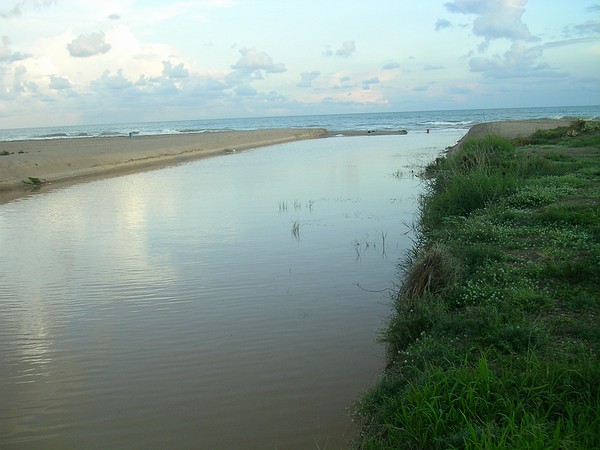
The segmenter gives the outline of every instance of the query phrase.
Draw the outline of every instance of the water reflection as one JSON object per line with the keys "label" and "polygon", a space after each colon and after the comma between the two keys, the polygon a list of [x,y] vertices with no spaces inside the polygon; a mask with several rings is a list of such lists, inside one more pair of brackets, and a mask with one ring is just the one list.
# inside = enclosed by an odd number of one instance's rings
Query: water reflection
{"label": "water reflection", "polygon": [[[403,222],[411,222],[419,180],[394,178],[390,174],[456,139],[446,135],[437,146],[407,135],[306,141],[211,159],[165,170],[100,181],[0,205],[0,399],[0,442],[15,448],[132,448],[200,447],[205,448],[267,448],[341,447],[354,430],[346,412],[358,393],[367,387],[381,367],[383,349],[373,342],[380,322],[388,313],[385,294],[380,292],[394,280],[395,262],[410,243]],[[298,237],[290,230],[298,222]]]}

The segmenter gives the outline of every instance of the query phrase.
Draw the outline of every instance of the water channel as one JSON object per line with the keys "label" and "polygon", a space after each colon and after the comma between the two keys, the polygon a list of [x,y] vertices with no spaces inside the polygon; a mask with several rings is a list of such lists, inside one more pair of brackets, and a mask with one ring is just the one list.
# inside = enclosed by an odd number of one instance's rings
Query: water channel
{"label": "water channel", "polygon": [[339,137],[285,144],[198,161],[175,167],[77,185],[0,205],[0,448],[205,448],[215,449],[260,448],[343,448],[356,430],[348,414],[357,396],[374,382],[384,365],[384,348],[376,342],[377,331],[390,312],[388,290],[396,280],[397,263],[411,243],[410,229],[422,183],[412,173],[461,136],[458,131],[437,135]]}

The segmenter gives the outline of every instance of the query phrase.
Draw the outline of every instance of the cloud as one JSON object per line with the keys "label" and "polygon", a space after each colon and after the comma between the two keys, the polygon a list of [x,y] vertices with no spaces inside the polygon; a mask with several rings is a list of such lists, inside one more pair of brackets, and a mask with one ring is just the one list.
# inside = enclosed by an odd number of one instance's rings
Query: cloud
{"label": "cloud", "polygon": [[369,90],[371,85],[379,84],[381,82],[380,81],[379,77],[376,76],[369,79],[365,80],[362,81],[362,86],[363,90]]}
{"label": "cloud", "polygon": [[2,44],[0,47],[0,62],[7,62],[9,63],[29,58],[31,56],[26,54],[18,52],[12,52],[9,47],[10,43],[10,39],[6,36],[2,36]]}
{"label": "cloud", "polygon": [[104,71],[101,77],[91,82],[91,86],[97,91],[103,92],[104,91],[121,91],[133,87],[133,83],[130,82],[123,74],[122,69],[119,69],[116,75],[111,75],[109,70]]}
{"label": "cloud", "polygon": [[303,88],[307,88],[312,87],[312,82],[322,73],[319,71],[310,71],[312,72],[307,72],[301,73],[301,77],[300,81],[297,85],[298,87]]}
{"label": "cloud", "polygon": [[567,37],[576,37],[594,35],[600,34],[600,22],[590,20],[582,24],[572,25],[567,26],[563,30],[563,35]]}
{"label": "cloud", "polygon": [[67,45],[70,55],[74,57],[88,57],[106,53],[111,49],[111,45],[105,42],[105,36],[104,32],[96,32],[88,35],[81,35],[77,38]]}
{"label": "cloud", "polygon": [[38,91],[38,87],[35,83],[26,81],[27,69],[21,65],[16,68],[14,72],[13,91],[15,93],[20,93],[31,92],[35,93]]}
{"label": "cloud", "polygon": [[263,70],[268,73],[281,73],[287,70],[283,64],[275,64],[272,59],[267,53],[258,51],[254,48],[244,48],[239,51],[242,56],[237,63],[230,67],[234,69],[239,70],[247,70],[252,71],[259,70]]}
{"label": "cloud", "polygon": [[57,90],[65,90],[73,88],[70,82],[67,78],[55,75],[51,75],[49,85],[50,89]]}
{"label": "cloud", "polygon": [[449,87],[445,89],[444,90],[445,93],[452,95],[459,95],[463,96],[471,94],[473,92],[471,89],[464,87],[456,86],[452,86],[454,87]]}
{"label": "cloud", "polygon": [[256,96],[258,92],[256,89],[251,86],[247,85],[242,85],[244,86],[239,86],[234,89],[234,93],[238,96],[243,97],[251,97]]}
{"label": "cloud", "polygon": [[427,65],[423,67],[425,71],[432,71],[441,70],[445,69],[445,67],[440,65]]}
{"label": "cloud", "polygon": [[530,33],[528,27],[521,21],[528,0],[454,0],[443,5],[449,12],[459,14],[470,14],[476,16],[472,24],[473,34],[484,39],[479,48],[480,54],[489,48],[490,41],[498,39],[507,39],[511,41],[510,48],[503,54],[496,54],[490,57],[473,57],[469,54],[469,67],[472,72],[481,73],[484,77],[498,79],[544,77],[555,79],[563,76],[541,61],[544,46],[527,47],[525,42],[540,41]]}
{"label": "cloud", "polygon": [[389,63],[387,63],[382,66],[382,70],[391,70],[396,69],[401,67],[399,63],[391,62]]}
{"label": "cloud", "polygon": [[579,38],[575,38],[549,42],[544,43],[541,47],[546,48],[553,48],[587,43],[595,43],[598,41],[596,37],[581,37]]}
{"label": "cloud", "polygon": [[449,21],[445,19],[438,19],[436,22],[435,26],[435,30],[438,31],[439,31],[443,29],[450,28],[452,25],[453,24]]}
{"label": "cloud", "polygon": [[163,61],[163,71],[162,73],[165,78],[172,79],[183,79],[189,77],[189,71],[185,68],[183,63],[173,66],[170,61]]}
{"label": "cloud", "polygon": [[528,27],[522,22],[522,17],[525,11],[525,6],[528,0],[455,0],[444,4],[448,11],[452,13],[469,14],[478,16],[473,23],[473,33],[484,38],[484,42],[480,45],[480,51],[485,50],[488,46],[490,41],[496,39],[505,38],[514,41],[520,40],[527,41],[538,40],[530,34]]}
{"label": "cloud", "polygon": [[353,41],[345,41],[342,45],[342,47],[337,50],[335,54],[336,54],[336,56],[344,57],[348,57],[356,51],[355,42]]}
{"label": "cloud", "polygon": [[119,20],[121,18],[119,14],[110,14],[108,17],[109,20]]}
{"label": "cloud", "polygon": [[535,77],[558,78],[563,76],[556,72],[547,65],[538,62],[542,55],[542,47],[527,48],[523,42],[515,42],[508,51],[501,55],[496,55],[492,58],[476,57],[470,59],[469,63],[471,71],[482,73],[485,77],[492,78],[528,78]]}
{"label": "cloud", "polygon": [[9,9],[4,11],[0,11],[0,18],[9,19],[13,17],[18,17],[23,15],[23,9],[26,7],[32,7],[36,9],[50,6],[56,2],[56,0],[23,0],[16,3],[13,7]]}

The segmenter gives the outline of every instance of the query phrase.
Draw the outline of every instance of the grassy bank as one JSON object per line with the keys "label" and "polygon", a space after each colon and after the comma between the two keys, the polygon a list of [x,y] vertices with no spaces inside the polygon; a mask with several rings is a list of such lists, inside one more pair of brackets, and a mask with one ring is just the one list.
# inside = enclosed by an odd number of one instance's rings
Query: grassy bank
{"label": "grassy bank", "polygon": [[600,124],[578,121],[565,128],[536,133],[533,137],[512,142],[495,136],[469,141],[460,149],[428,165],[423,176],[428,187],[421,201],[418,241],[403,267],[403,282],[393,301],[395,312],[380,337],[388,349],[388,367],[377,385],[360,399],[356,413],[363,430],[354,445],[358,448],[537,448],[541,449],[600,448],[600,201]]}

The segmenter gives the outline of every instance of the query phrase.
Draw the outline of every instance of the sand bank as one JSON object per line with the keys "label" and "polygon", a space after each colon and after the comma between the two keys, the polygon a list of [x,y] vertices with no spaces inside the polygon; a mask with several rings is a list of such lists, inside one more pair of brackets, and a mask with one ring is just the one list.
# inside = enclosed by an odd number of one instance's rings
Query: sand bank
{"label": "sand bank", "polygon": [[533,119],[529,120],[505,121],[481,123],[473,126],[457,144],[449,149],[451,151],[460,147],[468,139],[481,137],[489,135],[498,135],[509,139],[513,139],[519,137],[527,137],[532,135],[538,130],[546,130],[558,127],[567,126],[571,124],[573,120],[561,119]]}
{"label": "sand bank", "polygon": [[40,140],[0,142],[0,202],[4,202],[27,194],[33,187],[23,182],[31,177],[42,180],[41,190],[88,180],[164,167],[202,158],[297,140],[324,137],[328,132],[324,129],[270,129],[262,130],[219,132],[192,134],[147,136],[68,139]]}

